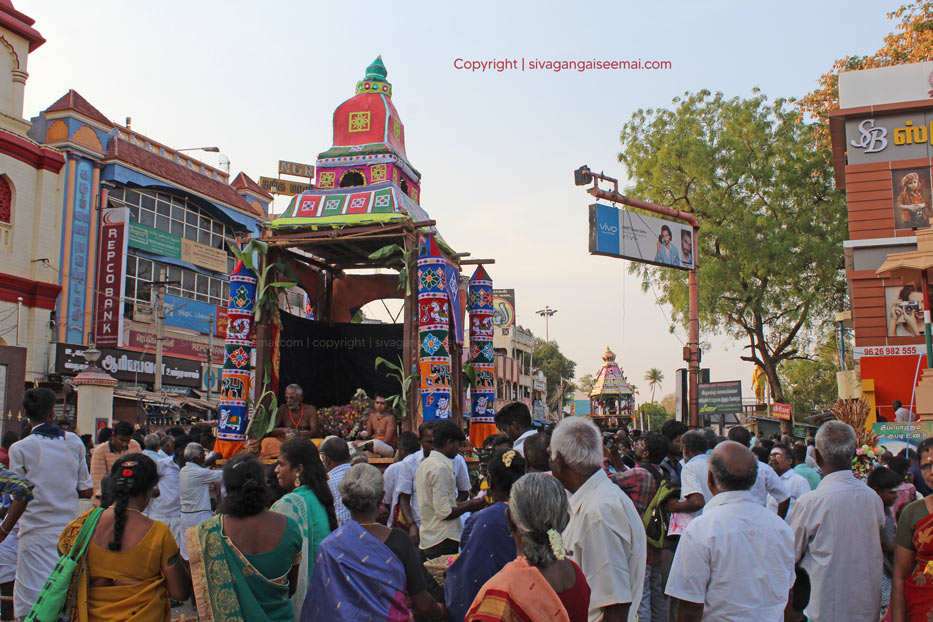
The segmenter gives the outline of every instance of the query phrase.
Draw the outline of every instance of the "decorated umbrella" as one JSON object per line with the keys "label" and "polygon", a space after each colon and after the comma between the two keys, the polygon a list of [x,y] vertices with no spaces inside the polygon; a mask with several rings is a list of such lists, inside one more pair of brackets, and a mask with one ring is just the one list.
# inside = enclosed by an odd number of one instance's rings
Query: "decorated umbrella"
{"label": "decorated umbrella", "polygon": [[475,381],[471,401],[472,413],[470,425],[470,442],[475,447],[481,447],[485,438],[498,432],[494,421],[495,387],[493,335],[492,281],[481,264],[474,273],[469,282],[468,307],[470,314],[470,354],[469,359],[475,374]]}

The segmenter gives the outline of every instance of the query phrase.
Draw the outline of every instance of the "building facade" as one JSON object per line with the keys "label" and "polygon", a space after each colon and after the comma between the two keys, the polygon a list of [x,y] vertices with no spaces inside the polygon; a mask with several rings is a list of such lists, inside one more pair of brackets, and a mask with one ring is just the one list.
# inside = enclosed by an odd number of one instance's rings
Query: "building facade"
{"label": "building facade", "polygon": [[45,41],[33,25],[35,21],[18,11],[9,1],[0,3],[0,160],[0,416],[19,414],[25,382],[45,378],[51,364],[49,343],[53,338],[60,285],[55,267],[59,264],[61,253],[59,242],[62,228],[60,175],[66,160],[58,150],[41,144],[27,136],[31,125],[22,117],[28,58]]}
{"label": "building facade", "polygon": [[[229,248],[240,237],[257,234],[273,198],[242,172],[231,183],[227,172],[215,168],[112,121],[72,89],[33,120],[29,136],[38,143],[52,147],[64,155],[63,177],[55,221],[63,224],[54,242],[59,248],[53,267],[61,292],[55,307],[58,322],[54,336],[54,372],[66,379],[83,369],[83,348],[93,342],[102,352],[99,366],[118,379],[117,393],[150,390],[159,374],[163,390],[170,393],[204,392],[211,377],[217,392],[224,352],[225,318],[229,291],[228,276],[235,262]],[[155,370],[157,291],[161,288],[163,296],[164,331],[162,369]]]}
{"label": "building facade", "polygon": [[933,210],[933,189],[930,184],[933,150],[933,61],[839,74],[839,109],[831,113],[830,122],[836,183],[847,190],[849,237],[844,244],[847,280],[849,285],[855,338],[855,357],[859,365],[863,396],[875,406],[875,413],[893,422],[892,402],[897,399],[906,405],[914,403],[915,385],[926,365],[924,341],[925,284],[918,271],[915,276],[879,277],[878,270],[890,255],[917,250],[917,232],[929,228]]}
{"label": "building facade", "polygon": [[496,410],[513,401],[522,401],[527,405],[535,418],[546,418],[548,412],[546,404],[546,389],[543,384],[543,375],[533,368],[534,334],[530,331],[516,324],[506,327],[498,327],[494,329],[493,343],[495,356],[496,390]]}

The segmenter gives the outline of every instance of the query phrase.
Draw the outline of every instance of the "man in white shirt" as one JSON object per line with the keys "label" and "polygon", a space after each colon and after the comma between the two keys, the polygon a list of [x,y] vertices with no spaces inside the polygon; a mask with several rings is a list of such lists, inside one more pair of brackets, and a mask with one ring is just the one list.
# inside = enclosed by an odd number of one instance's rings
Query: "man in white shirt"
{"label": "man in white shirt", "polygon": [[524,457],[524,444],[525,440],[536,433],[532,420],[531,414],[526,404],[522,402],[513,402],[506,405],[495,414],[494,420],[500,433],[507,435],[512,444],[512,448]]}
{"label": "man in white shirt", "polygon": [[851,467],[856,448],[856,435],[851,426],[833,419],[823,424],[816,435],[816,460],[825,475],[818,487],[798,498],[788,518],[788,524],[795,533],[795,560],[809,575],[811,586],[810,601],[804,612],[810,622],[825,622],[836,620],[851,622],[876,622],[880,615],[883,562],[880,533],[884,522],[883,503],[876,493],[852,474]]}
{"label": "man in white shirt", "polygon": [[159,494],[151,499],[146,511],[146,515],[153,520],[158,520],[168,525],[177,543],[185,537],[181,527],[180,476],[180,470],[174,461],[161,451],[162,439],[157,433],[151,433],[144,438],[145,449],[142,454],[149,456],[156,463],[159,480],[158,486]]}
{"label": "man in white shirt", "polygon": [[586,577],[590,590],[589,622],[634,622],[637,614],[637,603],[641,600],[646,563],[647,544],[644,526],[630,498],[610,480],[602,468],[603,446],[600,432],[588,418],[569,417],[562,420],[554,430],[550,446],[552,471],[570,493],[570,520],[562,535],[564,547]]}
{"label": "man in white shirt", "polygon": [[894,400],[892,403],[892,408],[894,409],[895,419],[896,422],[910,422],[914,420],[915,416],[909,409],[905,408],[899,400]]}
{"label": "man in white shirt", "polygon": [[[756,481],[750,492],[755,500],[763,507],[767,507],[769,494],[776,500],[776,513],[782,518],[786,517],[789,509],[790,501],[790,493],[784,485],[781,479],[768,464],[762,463],[758,466],[758,472]],[[748,448],[750,439],[750,432],[742,426],[737,426],[730,429],[727,438]]]}
{"label": "man in white shirt", "polygon": [[[779,478],[789,494],[787,512],[791,510],[796,499],[811,490],[809,482],[793,470],[794,460],[791,448],[784,445],[776,445],[771,451],[769,464]],[[778,514],[779,505],[778,501],[774,496],[769,494],[767,500],[767,508]]]}
{"label": "man in white shirt", "polygon": [[33,498],[19,521],[19,545],[13,597],[15,618],[20,619],[27,615],[59,558],[57,547],[59,537],[67,524],[77,516],[78,498],[91,499],[93,492],[93,483],[88,470],[85,445],[78,436],[70,432],[65,432],[50,422],[56,399],[53,392],[44,387],[27,390],[23,398],[23,408],[33,427],[29,436],[13,444],[9,450],[11,471],[34,484]]}
{"label": "man in white shirt", "polygon": [[[179,477],[181,524],[180,528],[183,533],[192,527],[198,526],[213,515],[210,498],[210,485],[222,482],[222,470],[212,470],[204,467],[205,457],[205,449],[198,443],[190,443],[185,446],[184,455],[186,462],[185,466],[180,470]],[[183,559],[188,560],[188,553],[185,537],[178,543]]]}
{"label": "man in white shirt", "polygon": [[681,471],[681,496],[680,500],[673,499],[667,502],[666,509],[670,512],[688,513],[695,517],[701,515],[705,504],[713,497],[708,485],[706,452],[709,448],[707,440],[702,431],[692,430],[682,434],[681,441],[685,463]]}
{"label": "man in white shirt", "polygon": [[737,620],[777,622],[782,620],[789,591],[795,580],[792,531],[782,520],[759,505],[749,492],[757,477],[757,469],[762,465],[748,448],[736,442],[726,441],[716,446],[709,458],[708,484],[714,496],[705,506],[703,514],[688,525],[680,539],[666,587],[666,594],[678,600],[678,622],[697,622],[704,620]]}
{"label": "man in white shirt", "polygon": [[[420,543],[420,528],[421,520],[416,482],[416,473],[421,464],[430,454],[434,447],[434,428],[438,421],[430,420],[422,423],[419,427],[419,438],[422,449],[407,457],[402,463],[402,467],[399,471],[396,487],[401,518],[406,522],[408,533],[416,546]],[[458,454],[454,459],[454,471],[458,502],[466,500],[472,488],[466,463],[462,455]]]}

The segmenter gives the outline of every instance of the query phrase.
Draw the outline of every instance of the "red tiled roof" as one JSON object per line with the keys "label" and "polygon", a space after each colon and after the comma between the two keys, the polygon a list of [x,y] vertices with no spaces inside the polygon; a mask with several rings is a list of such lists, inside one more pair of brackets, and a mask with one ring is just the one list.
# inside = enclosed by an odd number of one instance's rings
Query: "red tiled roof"
{"label": "red tiled roof", "polygon": [[64,111],[71,110],[109,126],[114,125],[111,121],[92,105],[83,97],[72,88],[67,93],[45,110],[45,112]]}
{"label": "red tiled roof", "polygon": [[[15,9],[11,0],[0,0],[0,25],[23,37],[29,41],[29,52],[34,51],[46,41],[38,31],[32,27],[36,21]],[[20,59],[20,66],[25,67],[25,59]]]}
{"label": "red tiled roof", "polygon": [[274,197],[265,190],[247,175],[243,172],[240,172],[230,185],[237,190],[246,189],[266,198],[271,201]]}
{"label": "red tiled roof", "polygon": [[260,210],[255,208],[237,192],[234,187],[196,172],[171,160],[115,137],[109,142],[104,161],[121,161],[162,178],[221,202],[264,220],[267,216]]}

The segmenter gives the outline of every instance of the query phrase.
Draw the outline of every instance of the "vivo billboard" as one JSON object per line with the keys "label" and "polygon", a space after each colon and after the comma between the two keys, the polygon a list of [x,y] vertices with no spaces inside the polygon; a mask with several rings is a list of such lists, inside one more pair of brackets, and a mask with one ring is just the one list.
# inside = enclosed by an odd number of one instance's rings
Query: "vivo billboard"
{"label": "vivo billboard", "polygon": [[689,270],[694,268],[694,233],[691,226],[601,204],[589,205],[589,252],[594,254],[625,258],[634,261]]}

